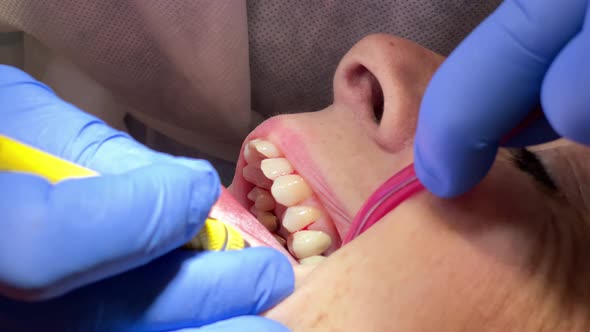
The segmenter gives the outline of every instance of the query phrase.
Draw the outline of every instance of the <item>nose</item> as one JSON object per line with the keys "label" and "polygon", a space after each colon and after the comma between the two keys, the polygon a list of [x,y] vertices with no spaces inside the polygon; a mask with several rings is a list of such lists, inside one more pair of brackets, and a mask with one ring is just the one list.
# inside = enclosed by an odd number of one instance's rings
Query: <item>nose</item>
{"label": "nose", "polygon": [[443,57],[405,39],[383,34],[375,34],[363,38],[341,60],[334,77],[334,105],[342,109],[355,112],[355,117],[365,126],[367,134],[375,139],[380,146],[390,152],[397,152],[411,144],[414,136],[420,103],[427,85],[435,71],[442,62]]}

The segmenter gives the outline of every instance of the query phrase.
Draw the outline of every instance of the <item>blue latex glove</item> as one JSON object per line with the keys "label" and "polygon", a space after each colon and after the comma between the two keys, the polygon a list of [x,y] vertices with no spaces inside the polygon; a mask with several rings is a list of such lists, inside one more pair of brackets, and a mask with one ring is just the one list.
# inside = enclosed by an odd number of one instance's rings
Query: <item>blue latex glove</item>
{"label": "blue latex glove", "polygon": [[[198,326],[238,315],[255,314],[274,304],[293,290],[294,276],[289,263],[280,253],[264,248],[231,253],[196,253],[173,252],[156,262],[144,265],[184,244],[197,233],[220,191],[219,179],[209,162],[175,157],[155,152],[141,145],[124,133],[112,129],[96,118],[57,98],[50,89],[19,70],[0,64],[0,133],[95,170],[104,175],[99,177],[64,181],[52,186],[43,179],[32,175],[0,172],[0,218],[0,330],[18,330],[17,327],[27,326],[34,330],[66,330],[101,331],[152,330],[161,325],[168,329]],[[141,266],[139,270],[97,283],[93,283]],[[25,317],[33,322],[25,324]]]}
{"label": "blue latex glove", "polygon": [[415,145],[415,166],[418,177],[428,190],[441,197],[453,197],[468,191],[486,175],[494,161],[501,138],[515,128],[540,101],[545,115],[507,142],[508,146],[525,146],[554,140],[560,136],[586,144],[590,144],[590,46],[590,12],[588,0],[513,0],[503,2],[497,10],[468,36],[443,64],[433,78],[424,97],[419,116]]}
{"label": "blue latex glove", "polygon": [[0,298],[0,330],[13,332],[30,331],[81,331],[88,332],[167,331],[204,326],[202,332],[218,331],[229,332],[254,331],[282,332],[287,330],[278,323],[255,315],[268,309],[293,289],[292,269],[282,254],[270,248],[251,248],[237,252],[209,252],[197,253],[185,250],[176,250],[142,267],[73,291],[63,296],[47,301],[31,303]]}

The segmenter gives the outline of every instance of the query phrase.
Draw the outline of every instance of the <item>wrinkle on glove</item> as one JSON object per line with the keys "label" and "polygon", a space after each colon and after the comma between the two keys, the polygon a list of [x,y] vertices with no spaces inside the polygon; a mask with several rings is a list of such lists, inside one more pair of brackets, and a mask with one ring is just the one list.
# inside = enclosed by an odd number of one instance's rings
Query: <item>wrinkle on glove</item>
{"label": "wrinkle on glove", "polygon": [[590,98],[587,89],[590,84],[590,28],[584,22],[589,16],[588,0],[575,0],[563,2],[548,0],[506,1],[459,46],[442,65],[433,78],[423,98],[419,116],[415,145],[415,166],[418,177],[428,190],[441,197],[452,197],[460,195],[471,189],[487,174],[493,163],[502,138],[518,125],[540,102],[545,115],[506,143],[510,146],[523,146],[551,141],[561,136],[589,144]]}

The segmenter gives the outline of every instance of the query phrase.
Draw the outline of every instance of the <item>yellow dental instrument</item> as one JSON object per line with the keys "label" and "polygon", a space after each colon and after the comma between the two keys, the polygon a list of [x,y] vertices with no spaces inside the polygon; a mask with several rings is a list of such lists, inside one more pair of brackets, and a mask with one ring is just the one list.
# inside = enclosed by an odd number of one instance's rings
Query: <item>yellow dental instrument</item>
{"label": "yellow dental instrument", "polygon": [[[11,172],[29,173],[43,177],[52,183],[56,183],[66,179],[100,176],[97,172],[57,157],[0,134],[0,171]],[[219,251],[236,250],[243,249],[249,245],[243,238],[237,229],[219,220],[210,217],[205,220],[204,225],[199,233],[188,243],[184,247],[189,249]]]}

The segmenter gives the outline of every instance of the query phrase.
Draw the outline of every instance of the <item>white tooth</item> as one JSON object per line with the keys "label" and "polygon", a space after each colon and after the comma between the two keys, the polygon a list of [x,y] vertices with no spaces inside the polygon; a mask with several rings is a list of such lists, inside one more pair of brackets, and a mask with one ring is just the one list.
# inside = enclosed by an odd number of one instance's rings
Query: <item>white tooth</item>
{"label": "white tooth", "polygon": [[273,235],[278,242],[284,247],[287,245],[287,241],[282,237],[276,234],[273,234]]}
{"label": "white tooth", "polygon": [[287,209],[283,217],[282,223],[285,229],[292,233],[293,233],[302,229],[314,222],[318,220],[321,216],[321,212],[317,209],[313,207],[303,206],[292,206]]}
{"label": "white tooth", "polygon": [[326,259],[326,257],[325,256],[315,255],[316,256],[312,256],[299,260],[299,263],[302,265],[318,265]]}
{"label": "white tooth", "polygon": [[272,185],[272,181],[265,177],[261,170],[257,167],[252,165],[246,165],[242,170],[242,172],[244,179],[260,188],[270,189]]}
{"label": "white tooth", "polygon": [[261,141],[259,139],[255,139],[255,140],[249,142],[245,145],[244,150],[244,158],[248,164],[259,164],[263,157],[256,151],[252,143],[257,141]]}
{"label": "white tooth", "polygon": [[268,141],[262,140],[255,140],[250,142],[250,144],[254,149],[267,158],[274,158],[281,157],[282,155],[278,148],[272,143]]}
{"label": "white tooth", "polygon": [[261,161],[261,169],[264,175],[269,179],[274,180],[279,177],[285,175],[290,174],[294,172],[294,170],[291,164],[287,159],[283,158],[268,158],[270,159],[265,159]]}
{"label": "white tooth", "polygon": [[275,231],[278,227],[277,218],[276,216],[269,212],[259,212],[257,217],[258,221],[262,224],[271,232]]}
{"label": "white tooth", "polygon": [[310,188],[300,175],[285,175],[276,179],[272,185],[271,190],[273,196],[277,202],[287,207],[295,205],[310,197],[313,194]]}
{"label": "white tooth", "polygon": [[300,231],[290,235],[288,243],[289,250],[296,258],[301,259],[321,254],[325,251],[330,248],[332,242],[329,235],[321,231]]}
{"label": "white tooth", "polygon": [[260,211],[270,211],[274,209],[275,205],[275,201],[271,194],[267,191],[257,187],[255,187],[248,193],[247,198],[255,203],[254,207]]}

